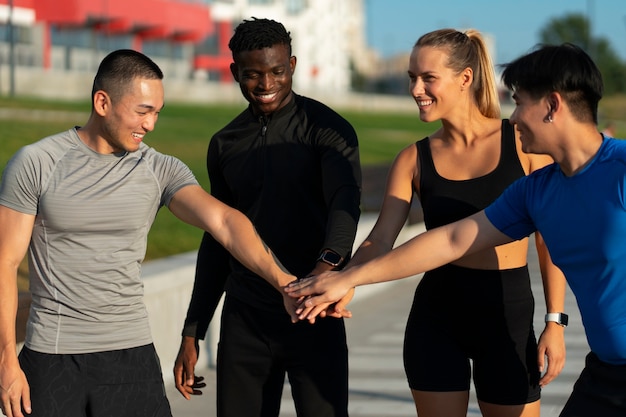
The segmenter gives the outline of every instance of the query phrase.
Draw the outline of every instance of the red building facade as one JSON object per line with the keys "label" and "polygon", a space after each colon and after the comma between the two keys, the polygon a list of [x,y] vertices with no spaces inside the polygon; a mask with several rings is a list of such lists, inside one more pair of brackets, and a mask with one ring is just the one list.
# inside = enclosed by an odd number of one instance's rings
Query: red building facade
{"label": "red building facade", "polygon": [[[129,48],[141,50],[145,41],[161,41],[174,44],[187,43],[198,43],[213,35],[215,31],[215,25],[211,18],[209,6],[198,1],[164,0],[12,0],[12,7],[34,10],[35,23],[43,27],[43,68],[50,68],[50,53],[52,46],[52,30],[60,31],[67,30],[86,30],[102,36],[123,36],[131,39]],[[9,0],[0,0],[0,5],[9,6]],[[198,65],[204,66],[205,59],[198,59]],[[214,64],[209,63],[207,67],[212,68]],[[220,65],[225,65],[220,60]]]}

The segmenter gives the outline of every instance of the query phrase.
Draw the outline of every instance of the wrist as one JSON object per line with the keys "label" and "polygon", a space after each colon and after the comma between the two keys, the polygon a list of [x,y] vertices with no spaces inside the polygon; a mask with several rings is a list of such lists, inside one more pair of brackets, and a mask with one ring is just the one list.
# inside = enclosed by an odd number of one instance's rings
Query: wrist
{"label": "wrist", "polygon": [[190,324],[185,324],[183,328],[182,335],[183,339],[187,337],[190,337],[195,338],[197,334],[197,321],[196,323]]}
{"label": "wrist", "polygon": [[278,277],[275,281],[276,285],[273,286],[279,291],[282,292],[283,288],[289,284],[290,283],[298,279],[298,278],[292,275],[286,274],[281,275],[283,276]]}
{"label": "wrist", "polygon": [[12,346],[8,345],[3,346],[0,350],[0,367],[6,367],[11,366],[17,364],[19,365],[18,355],[17,351],[17,347],[14,343]]}
{"label": "wrist", "polygon": [[320,254],[317,260],[318,263],[323,263],[328,265],[333,268],[339,267],[345,259],[341,255],[334,251],[330,249],[324,249]]}
{"label": "wrist", "polygon": [[562,327],[566,327],[568,324],[569,320],[568,315],[562,312],[559,312],[555,313],[548,313],[546,314],[544,319],[546,323],[554,323]]}
{"label": "wrist", "polygon": [[355,288],[361,284],[359,277],[359,272],[362,268],[362,264],[360,265],[356,265],[353,267],[340,271],[340,277],[344,277],[346,281],[350,286],[351,288]]}

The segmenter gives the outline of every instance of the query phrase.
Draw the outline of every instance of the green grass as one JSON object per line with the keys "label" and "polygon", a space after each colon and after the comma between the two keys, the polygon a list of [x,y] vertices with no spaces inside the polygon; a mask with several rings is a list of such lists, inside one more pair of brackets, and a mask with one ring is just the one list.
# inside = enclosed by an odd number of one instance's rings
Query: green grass
{"label": "green grass", "polygon": [[[156,130],[146,137],[146,143],[164,153],[175,155],[190,167],[203,187],[210,189],[206,169],[206,152],[210,136],[242,110],[241,106],[195,105],[168,104],[161,114]],[[402,148],[436,130],[439,124],[423,124],[416,113],[374,113],[337,109],[341,114],[352,123],[359,137],[362,166],[388,164]],[[0,96],[0,109],[54,110],[60,112],[58,117],[36,120],[0,118],[0,171],[15,151],[22,146],[46,136],[86,122],[90,106],[88,102],[49,101],[30,98],[15,99]],[[200,231],[179,221],[166,209],[160,212],[150,233],[146,258],[152,259],[197,249],[201,236]],[[600,127],[609,119],[617,122],[617,137],[626,136],[626,124],[622,115],[626,114],[626,96],[613,96],[602,99],[600,109]]]}
{"label": "green grass", "polygon": [[[209,183],[206,171],[206,152],[210,136],[242,110],[241,106],[196,105],[168,104],[161,114],[156,130],[146,137],[146,143],[160,151],[178,157],[192,169],[201,185],[209,190]],[[416,113],[372,113],[338,109],[341,114],[352,123],[359,137],[362,166],[390,163],[401,149],[437,129],[439,124],[423,124]],[[49,110],[57,111],[54,118],[44,117],[40,119],[0,118],[0,171],[4,169],[6,162],[20,147],[44,137],[84,123],[88,118],[90,107],[88,102],[49,101],[29,98],[14,99],[0,96],[0,111],[7,109]],[[179,221],[165,208],[159,213],[148,238],[148,250],[145,259],[154,259],[197,249],[202,232]],[[602,100],[600,104],[600,127],[604,126],[607,120],[612,120],[617,124],[617,137],[626,137],[626,96],[612,96]],[[20,269],[20,289],[27,289],[25,277],[26,268],[24,263]]]}
{"label": "green grass", "polygon": [[599,112],[600,117],[599,124],[600,128],[604,127],[608,121],[612,121],[616,128],[616,137],[621,138],[626,138],[626,95],[622,94],[618,95],[614,95],[604,98],[600,101]]}
{"label": "green grass", "polygon": [[[192,169],[201,185],[208,190],[209,184],[206,168],[206,151],[211,136],[242,110],[241,106],[194,105],[168,104],[160,116],[156,129],[146,137],[146,143],[160,151],[178,157]],[[371,113],[339,110],[342,115],[352,123],[359,137],[362,166],[377,164],[389,164],[401,149],[436,129],[438,125],[421,123],[416,112],[403,114]],[[90,106],[88,102],[55,102],[30,99],[11,99],[0,96],[0,108],[37,109],[60,111],[59,117],[52,119],[31,120],[15,118],[11,119],[0,118],[1,143],[0,150],[0,171],[4,167],[9,158],[22,146],[44,137],[84,123],[87,119]],[[149,235],[146,259],[152,259],[197,249],[202,232],[179,221],[165,208],[160,211]]]}

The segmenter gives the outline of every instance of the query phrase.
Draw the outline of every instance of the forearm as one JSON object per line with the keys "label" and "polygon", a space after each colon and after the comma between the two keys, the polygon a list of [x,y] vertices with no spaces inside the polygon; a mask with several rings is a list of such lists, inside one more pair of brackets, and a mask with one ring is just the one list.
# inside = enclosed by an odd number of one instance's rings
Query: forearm
{"label": "forearm", "polygon": [[15,331],[18,300],[17,275],[19,266],[25,256],[31,237],[35,216],[21,213],[0,205],[0,361],[2,366],[8,358],[16,359],[16,335]]}
{"label": "forearm", "polygon": [[221,230],[220,236],[215,236],[220,243],[243,265],[251,271],[262,277],[275,288],[279,291],[286,285],[294,279],[294,278],[286,269],[271,250],[260,237],[256,230],[246,216],[236,210],[232,210],[224,217],[224,226]]}
{"label": "forearm", "polygon": [[387,213],[383,210],[380,214],[375,225],[370,233],[367,237],[361,244],[353,256],[347,267],[355,266],[366,262],[377,257],[385,254],[392,250],[396,240],[405,222],[405,217],[401,215],[397,216]]}
{"label": "forearm", "polygon": [[371,238],[370,235],[366,240],[362,242],[350,261],[345,267],[348,268],[356,266],[364,263],[377,257],[385,254],[391,250],[392,246]]}
{"label": "forearm", "polygon": [[3,265],[0,269],[0,367],[5,366],[10,361],[16,360],[16,334],[15,330],[18,301],[17,274],[17,267],[13,268],[12,267]]}
{"label": "forearm", "polygon": [[169,206],[170,210],[179,218],[185,222],[200,228],[211,234],[215,239],[239,261],[250,270],[267,280],[271,285],[278,289],[294,279],[288,273],[261,239],[249,219],[240,212],[226,205],[208,194],[198,186],[187,186],[178,191],[172,199]]}
{"label": "forearm", "polygon": [[364,285],[407,278],[434,268],[453,260],[451,253],[445,250],[432,251],[423,242],[427,241],[439,247],[448,247],[447,242],[444,242],[445,235],[439,231],[435,231],[427,236],[420,235],[401,245],[392,250],[388,250],[380,247],[376,250],[372,247],[368,247],[368,254],[355,256],[355,261],[345,272],[346,278],[350,280],[352,286]]}
{"label": "forearm", "polygon": [[350,277],[354,286],[394,280],[408,277],[434,269],[458,259],[463,256],[480,250],[510,242],[510,238],[498,231],[487,219],[483,211],[467,218],[448,225],[433,229],[415,237],[385,254],[357,267],[351,268],[345,273],[352,273]]}
{"label": "forearm", "polygon": [[554,271],[546,274],[542,274],[542,278],[544,289],[544,294],[547,313],[560,312],[564,312],[566,285],[566,280],[563,274],[557,267],[553,265]]}
{"label": "forearm", "polygon": [[324,243],[320,250],[327,248],[336,252],[345,258],[351,254],[360,216],[360,192],[358,187],[354,186],[345,186],[338,189],[329,203],[328,210],[328,218],[326,226]]}
{"label": "forearm", "polygon": [[540,271],[544,289],[544,296],[547,313],[560,312],[564,312],[565,296],[567,283],[564,275],[560,269],[552,262],[550,255],[541,235],[537,232],[535,235],[536,248],[538,256]]}
{"label": "forearm", "polygon": [[465,255],[512,241],[491,224],[483,211],[465,219],[423,233],[383,255],[377,257],[365,263],[348,268],[341,272],[323,274],[307,280],[301,280],[291,284],[285,291],[293,298],[310,296],[299,311],[300,317],[314,318],[320,312],[319,305],[340,300],[353,288],[357,286],[406,278],[438,267],[451,262]]}

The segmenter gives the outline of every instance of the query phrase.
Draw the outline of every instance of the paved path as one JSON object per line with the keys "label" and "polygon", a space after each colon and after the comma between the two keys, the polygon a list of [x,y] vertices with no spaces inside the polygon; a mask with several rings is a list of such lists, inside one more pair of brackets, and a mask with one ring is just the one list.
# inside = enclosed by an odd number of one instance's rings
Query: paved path
{"label": "paved path", "polygon": [[[405,324],[415,288],[419,278],[411,278],[392,283],[374,285],[368,296],[352,303],[353,318],[346,321],[350,354],[350,402],[349,409],[351,417],[389,417],[416,416],[415,408],[407,385],[402,363],[402,346]],[[562,374],[542,391],[541,417],[557,417],[572,388],[574,382],[581,370],[588,347],[573,295],[569,291],[566,300],[566,310],[570,315],[570,325],[566,330],[567,362]],[[215,373],[211,368],[199,372],[207,377],[209,385],[204,395],[187,402],[172,386],[167,388],[175,417],[215,417],[214,393]],[[543,328],[543,318],[545,311],[542,288],[535,252],[531,249],[529,260],[532,277],[533,290],[536,300],[535,328],[539,333]],[[295,413],[289,390],[289,384],[285,383],[281,417],[294,417]],[[468,416],[481,416],[478,406],[472,395]]]}

